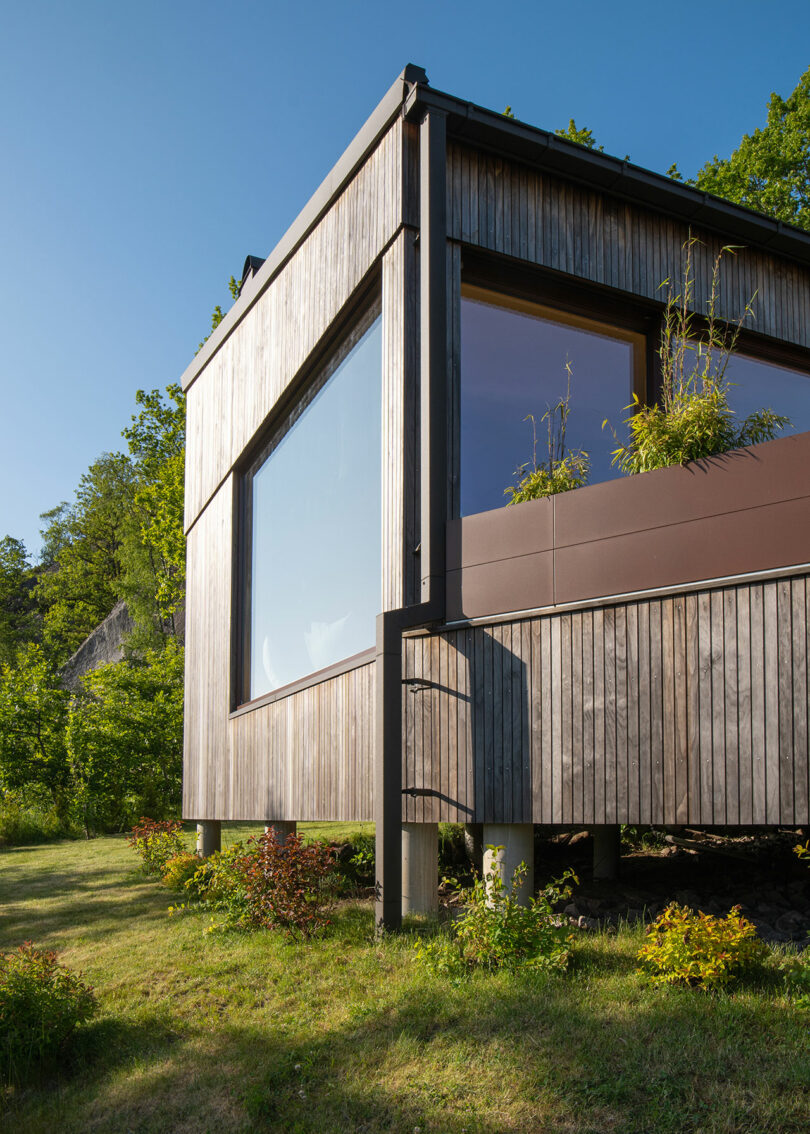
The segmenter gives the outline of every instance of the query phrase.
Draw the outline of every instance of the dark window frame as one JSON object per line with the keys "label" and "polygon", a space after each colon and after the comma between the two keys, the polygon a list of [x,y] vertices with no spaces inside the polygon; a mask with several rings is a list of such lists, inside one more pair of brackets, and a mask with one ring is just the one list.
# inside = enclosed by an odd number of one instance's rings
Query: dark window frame
{"label": "dark window frame", "polygon": [[251,699],[249,695],[251,675],[251,584],[253,505],[252,479],[374,322],[383,315],[380,273],[374,273],[334,321],[283,393],[243,454],[234,471],[234,514],[232,561],[230,716],[238,716],[370,662],[374,647]]}

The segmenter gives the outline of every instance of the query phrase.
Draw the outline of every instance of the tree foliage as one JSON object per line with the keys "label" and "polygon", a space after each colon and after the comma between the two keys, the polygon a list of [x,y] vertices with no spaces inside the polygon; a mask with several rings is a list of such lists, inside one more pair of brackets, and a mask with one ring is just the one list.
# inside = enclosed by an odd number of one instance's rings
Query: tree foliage
{"label": "tree foliage", "polygon": [[58,675],[41,646],[31,643],[17,650],[15,662],[0,667],[0,788],[5,790],[45,792],[60,814],[65,815],[69,807],[70,777],[65,737],[70,695],[60,686]]}
{"label": "tree foliage", "polygon": [[143,638],[157,630],[164,635],[174,635],[178,632],[177,615],[185,595],[185,540],[183,527],[185,438],[185,399],[178,384],[167,387],[165,399],[159,390],[136,392],[136,403],[142,407],[123,434],[128,444],[134,483],[131,522],[124,536],[120,557],[122,562],[121,597],[125,598]]}
{"label": "tree foliage", "polygon": [[146,650],[143,657],[97,668],[82,677],[82,694],[73,700],[67,722],[66,741],[77,818],[88,833],[130,826],[139,815],[148,814],[157,818],[176,813],[180,803],[183,739],[183,649],[170,639],[162,649]]}
{"label": "tree foliage", "polygon": [[7,535],[0,542],[0,664],[12,664],[19,647],[35,638],[38,628],[37,607],[33,592],[34,586],[34,577],[23,542]]}
{"label": "tree foliage", "polygon": [[57,664],[64,663],[93,629],[107,616],[118,600],[122,570],[119,553],[124,527],[131,515],[134,489],[133,467],[123,454],[107,453],[98,458],[81,478],[73,504],[63,504],[46,515],[45,542],[53,554],[52,563],[38,576],[37,597],[43,609],[43,635],[45,644]]}
{"label": "tree foliage", "polygon": [[[716,155],[701,168],[696,177],[686,183],[708,192],[810,230],[810,67],[787,99],[771,93],[765,126],[743,136],[739,145],[727,159]],[[669,174],[681,180],[677,167],[673,165]]]}
{"label": "tree foliage", "polygon": [[572,141],[585,146],[590,149],[595,149],[599,152],[604,152],[604,148],[601,144],[597,147],[593,132],[588,128],[577,128],[574,118],[571,118],[567,127],[555,130],[556,136]]}

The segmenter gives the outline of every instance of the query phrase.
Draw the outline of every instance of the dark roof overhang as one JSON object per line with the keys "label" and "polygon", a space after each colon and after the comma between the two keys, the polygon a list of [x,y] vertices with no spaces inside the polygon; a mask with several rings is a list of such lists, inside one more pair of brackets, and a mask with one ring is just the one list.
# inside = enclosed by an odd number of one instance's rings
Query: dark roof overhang
{"label": "dark roof overhang", "polygon": [[312,197],[262,265],[243,285],[240,296],[184,372],[180,382],[186,390],[331,206],[399,115],[418,121],[427,109],[446,113],[448,136],[509,159],[519,161],[711,231],[727,242],[741,242],[810,267],[810,233],[698,190],[623,160],[598,152],[545,131],[431,88],[423,69],[410,63],[401,73]]}

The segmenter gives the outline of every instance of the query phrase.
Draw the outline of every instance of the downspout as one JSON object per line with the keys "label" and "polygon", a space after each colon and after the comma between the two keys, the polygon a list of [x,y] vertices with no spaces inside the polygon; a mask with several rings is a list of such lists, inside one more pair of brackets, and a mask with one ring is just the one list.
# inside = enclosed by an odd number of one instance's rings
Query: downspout
{"label": "downspout", "polygon": [[401,859],[402,785],[402,631],[445,619],[445,548],[447,509],[447,231],[446,204],[446,112],[427,108],[421,117],[419,137],[420,163],[420,393],[421,601],[415,605],[384,612],[377,616],[374,807],[376,831],[375,923],[378,931],[395,931],[401,927],[402,866]]}

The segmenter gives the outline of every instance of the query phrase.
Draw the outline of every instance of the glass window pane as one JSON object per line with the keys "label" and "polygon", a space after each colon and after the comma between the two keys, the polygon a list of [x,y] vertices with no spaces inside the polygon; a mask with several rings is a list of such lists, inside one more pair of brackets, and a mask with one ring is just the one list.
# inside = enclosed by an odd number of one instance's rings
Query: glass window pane
{"label": "glass window pane", "polygon": [[590,484],[620,476],[611,463],[610,453],[616,446],[612,434],[601,426],[606,417],[622,441],[626,436],[625,422],[634,387],[635,351],[641,351],[641,336],[583,319],[574,319],[525,304],[486,302],[466,288],[461,315],[461,515],[504,506],[506,486],[515,483],[515,469],[533,459],[532,426],[526,415],[533,414],[537,424],[537,460],[540,465],[547,456],[546,425],[540,421],[547,409],[566,393],[566,363],[570,363],[572,373],[570,411],[566,441],[568,449],[584,449],[591,456]]}
{"label": "glass window pane", "polygon": [[374,646],[376,616],[381,608],[381,320],[376,320],[253,476],[250,639],[250,700]]}
{"label": "glass window pane", "polygon": [[781,436],[810,430],[810,375],[736,353],[730,359],[724,376],[731,384],[729,392],[729,404],[734,410],[740,422],[752,412],[765,408],[770,408],[780,415],[790,418],[791,424],[782,431]]}

